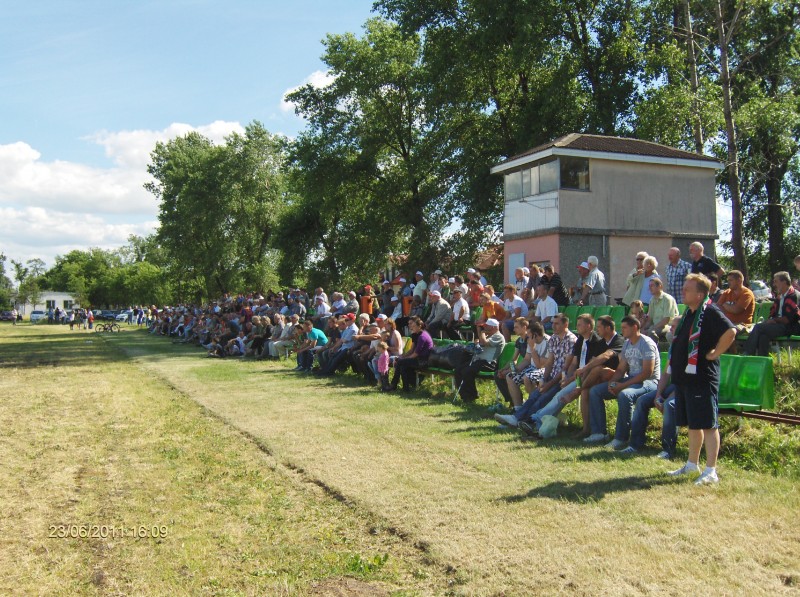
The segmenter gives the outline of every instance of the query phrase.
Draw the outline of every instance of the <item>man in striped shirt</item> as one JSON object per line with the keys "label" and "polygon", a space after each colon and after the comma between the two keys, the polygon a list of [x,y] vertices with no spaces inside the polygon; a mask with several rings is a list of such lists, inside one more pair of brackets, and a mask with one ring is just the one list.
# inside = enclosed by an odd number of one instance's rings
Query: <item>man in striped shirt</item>
{"label": "man in striped shirt", "polygon": [[671,247],[668,252],[668,263],[666,268],[667,286],[667,293],[676,299],[676,303],[683,303],[683,287],[684,281],[687,275],[691,270],[691,264],[681,259],[681,251],[676,247]]}

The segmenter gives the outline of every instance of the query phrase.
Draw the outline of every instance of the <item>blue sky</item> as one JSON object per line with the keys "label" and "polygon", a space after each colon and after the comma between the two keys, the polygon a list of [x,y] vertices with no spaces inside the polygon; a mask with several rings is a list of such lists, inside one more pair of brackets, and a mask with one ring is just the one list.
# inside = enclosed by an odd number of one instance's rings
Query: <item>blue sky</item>
{"label": "blue sky", "polygon": [[260,120],[270,131],[294,136],[304,124],[281,99],[286,91],[308,80],[322,80],[322,41],[327,33],[360,32],[363,22],[371,16],[372,0],[323,1],[169,0],[149,1],[97,0],[10,0],[4,4],[0,28],[0,251],[15,259],[43,258],[49,267],[57,254],[91,246],[110,248],[123,244],[129,233],[145,234],[154,228],[158,203],[141,190],[148,155],[155,142],[196,129],[217,140],[253,120]]}

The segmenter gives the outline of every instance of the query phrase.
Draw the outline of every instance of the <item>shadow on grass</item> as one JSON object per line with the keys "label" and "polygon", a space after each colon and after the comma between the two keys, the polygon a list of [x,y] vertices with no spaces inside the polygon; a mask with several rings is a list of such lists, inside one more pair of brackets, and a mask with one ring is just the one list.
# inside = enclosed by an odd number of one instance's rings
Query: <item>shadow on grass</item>
{"label": "shadow on grass", "polygon": [[663,475],[651,475],[647,476],[635,476],[586,482],[580,481],[554,481],[543,486],[534,488],[525,493],[505,496],[498,499],[508,503],[518,503],[529,499],[542,498],[581,503],[601,500],[609,494],[634,491],[647,490],[656,487],[673,484],[682,481]]}
{"label": "shadow on grass", "polygon": [[13,368],[64,367],[84,366],[88,363],[97,364],[111,363],[123,361],[126,357],[115,350],[110,350],[103,337],[95,334],[78,334],[60,335],[44,333],[25,334],[12,336],[6,335],[0,345],[0,369]]}

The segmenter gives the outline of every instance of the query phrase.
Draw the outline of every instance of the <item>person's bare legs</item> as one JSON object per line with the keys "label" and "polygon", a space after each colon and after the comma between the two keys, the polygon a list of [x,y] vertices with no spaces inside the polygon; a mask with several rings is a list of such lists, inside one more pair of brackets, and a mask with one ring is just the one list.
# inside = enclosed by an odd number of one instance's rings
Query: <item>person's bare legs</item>
{"label": "person's bare legs", "polygon": [[519,406],[523,403],[522,394],[520,388],[513,380],[513,374],[509,373],[506,377],[508,390],[512,400],[512,405],[515,407]]}
{"label": "person's bare legs", "polygon": [[715,468],[717,461],[720,444],[719,428],[710,429],[702,430],[704,440],[706,455],[706,468]]}

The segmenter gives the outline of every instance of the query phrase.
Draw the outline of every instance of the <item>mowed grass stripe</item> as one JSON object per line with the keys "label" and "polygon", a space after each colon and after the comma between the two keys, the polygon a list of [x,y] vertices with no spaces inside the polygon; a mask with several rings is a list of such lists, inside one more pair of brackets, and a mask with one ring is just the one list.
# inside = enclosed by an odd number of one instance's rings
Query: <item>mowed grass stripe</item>
{"label": "mowed grass stripe", "polygon": [[351,376],[318,379],[291,373],[285,363],[204,360],[200,351],[141,334],[127,334],[112,340],[144,365],[229,422],[264,440],[279,461],[298,469],[409,534],[415,543],[429,546],[432,557],[452,567],[458,584],[453,590],[467,594],[597,593],[618,594],[683,594],[710,590],[726,594],[790,594],[800,581],[800,527],[796,514],[800,505],[796,481],[747,472],[722,462],[720,487],[700,488],[663,474],[672,464],[649,457],[623,459],[599,448],[560,440],[543,445],[519,441],[514,434],[495,432],[495,424],[481,411],[486,405],[464,408],[441,398],[385,396],[361,387]]}
{"label": "mowed grass stripe", "polygon": [[[126,357],[98,335],[45,327],[0,327],[0,390],[4,399],[0,414],[0,454],[6,474],[0,477],[0,592],[7,594],[323,594],[328,590],[365,591],[369,594],[431,594],[446,590],[447,579],[436,566],[428,566],[425,554],[401,538],[287,470],[255,444],[167,384],[148,367]],[[48,538],[52,525],[106,525],[110,527],[166,527],[165,538]]]}

